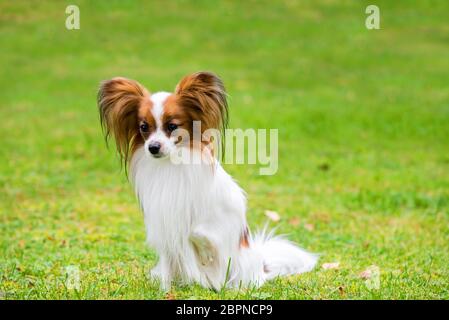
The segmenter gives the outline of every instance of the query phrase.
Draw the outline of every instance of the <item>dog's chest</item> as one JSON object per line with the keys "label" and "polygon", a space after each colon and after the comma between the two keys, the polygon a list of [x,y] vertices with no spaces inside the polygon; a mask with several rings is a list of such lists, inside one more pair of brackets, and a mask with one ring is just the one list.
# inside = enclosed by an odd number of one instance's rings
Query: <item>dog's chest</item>
{"label": "dog's chest", "polygon": [[213,215],[214,205],[217,201],[215,187],[214,175],[210,168],[203,168],[199,166],[188,166],[168,164],[158,164],[141,162],[134,169],[134,181],[135,191],[144,215],[148,241],[153,245],[168,247],[172,246],[176,247],[183,246],[192,228],[200,221],[204,220]]}

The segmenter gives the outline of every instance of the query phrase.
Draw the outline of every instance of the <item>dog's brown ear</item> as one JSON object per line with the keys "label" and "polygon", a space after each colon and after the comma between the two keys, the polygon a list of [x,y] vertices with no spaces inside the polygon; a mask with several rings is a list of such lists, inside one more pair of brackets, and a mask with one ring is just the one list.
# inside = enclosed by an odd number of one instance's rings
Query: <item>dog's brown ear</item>
{"label": "dog's brown ear", "polygon": [[136,81],[120,77],[115,78],[102,82],[99,90],[97,99],[101,122],[106,142],[112,134],[116,143],[118,153],[122,162],[126,165],[129,158],[129,150],[133,148],[139,139],[138,120],[137,115],[140,102],[143,98],[149,95],[148,91]]}
{"label": "dog's brown ear", "polygon": [[197,72],[183,78],[176,87],[175,92],[178,99],[178,103],[188,111],[194,120],[201,121],[202,131],[212,128],[222,130],[226,129],[228,118],[228,110],[226,90],[220,78],[212,72]]}

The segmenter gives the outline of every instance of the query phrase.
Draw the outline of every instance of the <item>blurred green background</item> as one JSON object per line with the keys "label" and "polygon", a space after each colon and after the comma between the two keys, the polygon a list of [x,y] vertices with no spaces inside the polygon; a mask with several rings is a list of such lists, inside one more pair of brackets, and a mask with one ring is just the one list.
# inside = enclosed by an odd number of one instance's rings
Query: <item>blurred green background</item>
{"label": "blurred green background", "polygon": [[[54,299],[77,298],[147,299],[212,298],[275,299],[368,299],[449,298],[449,147],[449,3],[445,1],[286,1],[0,1],[0,299]],[[183,75],[200,70],[211,70],[222,76],[229,93],[231,128],[279,128],[279,170],[275,176],[259,176],[257,165],[227,165],[227,169],[249,194],[248,218],[253,230],[266,223],[265,210],[274,210],[282,216],[277,229],[311,251],[322,253],[319,265],[312,273],[272,281],[260,289],[225,290],[217,293],[194,286],[175,285],[167,295],[145,277],[157,259],[155,253],[146,247],[142,215],[113,149],[106,150],[95,105],[99,81],[116,76],[133,77],[153,91],[172,90]],[[80,6],[81,30],[65,29],[65,7],[71,3]],[[366,5],[378,4],[381,16],[381,30],[366,30]],[[365,282],[367,268],[374,265],[380,269],[380,288],[370,288]],[[75,290],[67,286],[67,266],[79,268],[81,286]],[[322,263],[338,263],[338,268],[324,269]]]}

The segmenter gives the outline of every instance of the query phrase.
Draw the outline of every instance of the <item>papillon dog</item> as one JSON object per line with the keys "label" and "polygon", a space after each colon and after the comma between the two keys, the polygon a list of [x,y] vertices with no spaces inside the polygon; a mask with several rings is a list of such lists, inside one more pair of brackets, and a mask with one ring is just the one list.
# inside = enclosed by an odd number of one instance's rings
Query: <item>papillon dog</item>
{"label": "papillon dog", "polygon": [[[143,213],[148,244],[157,251],[159,259],[155,267],[151,270],[150,275],[159,281],[163,289],[168,290],[173,280],[179,280],[185,283],[197,283],[205,287],[218,290],[224,287],[257,286],[277,276],[303,273],[311,270],[317,262],[317,255],[307,252],[286,239],[265,230],[255,234],[250,233],[246,219],[246,198],[244,192],[221,165],[212,139],[203,139],[203,134],[212,129],[223,131],[227,124],[228,112],[227,95],[223,84],[219,77],[209,72],[197,72],[183,78],[172,93],[166,92],[152,93],[136,81],[119,77],[102,82],[98,95],[100,117],[106,140],[111,136],[115,139],[117,152],[125,166],[129,165],[129,175]],[[185,155],[200,155],[204,161],[175,161],[173,155],[181,153]],[[200,123],[200,135],[194,133],[195,123]]]}

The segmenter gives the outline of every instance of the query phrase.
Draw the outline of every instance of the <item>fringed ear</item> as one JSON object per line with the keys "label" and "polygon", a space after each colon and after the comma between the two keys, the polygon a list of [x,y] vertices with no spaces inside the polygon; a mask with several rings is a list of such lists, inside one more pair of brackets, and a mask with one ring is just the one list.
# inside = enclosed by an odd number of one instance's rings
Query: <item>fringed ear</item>
{"label": "fringed ear", "polygon": [[139,134],[137,117],[139,104],[143,97],[148,95],[147,90],[136,81],[119,77],[102,82],[99,90],[97,99],[101,122],[106,141],[113,135],[116,143],[117,149],[121,162],[125,164],[125,169],[129,158],[130,149],[134,150],[141,138]]}
{"label": "fringed ear", "polygon": [[214,129],[223,130],[226,128],[228,119],[228,108],[225,88],[220,78],[216,75],[210,72],[197,72],[183,78],[177,86],[175,90],[179,104],[183,107],[192,115],[192,119],[201,121],[202,131],[209,129]]}

